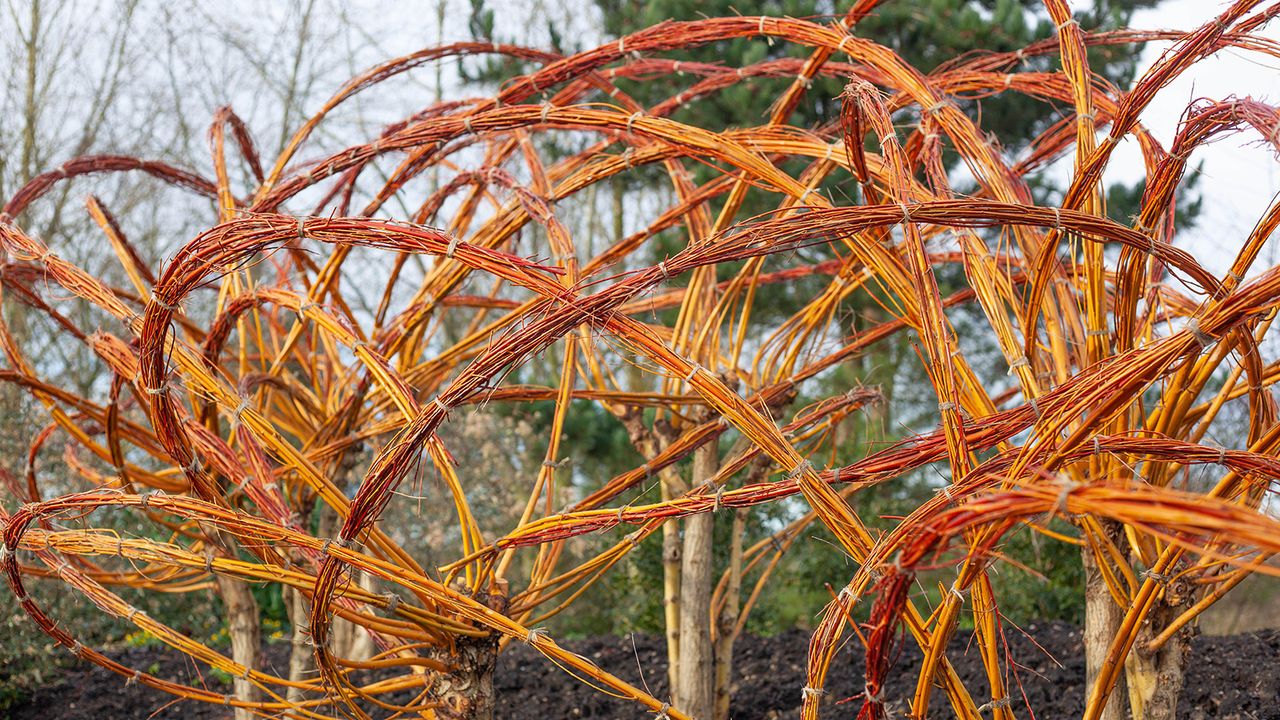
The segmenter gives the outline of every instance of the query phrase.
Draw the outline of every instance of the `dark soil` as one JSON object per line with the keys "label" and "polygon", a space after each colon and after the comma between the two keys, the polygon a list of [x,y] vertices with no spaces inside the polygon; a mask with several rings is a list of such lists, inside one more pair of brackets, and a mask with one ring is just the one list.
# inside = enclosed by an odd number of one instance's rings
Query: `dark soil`
{"label": "dark soil", "polygon": [[[1178,713],[1179,718],[1200,719],[1280,720],[1280,630],[1228,637],[1204,637],[1196,640]],[[62,670],[61,678],[10,710],[12,720],[182,718],[186,720],[229,717],[224,707],[188,702],[173,704],[170,696],[138,685],[126,687],[118,676],[88,665]],[[530,648],[514,644],[501,657],[496,674],[498,706],[494,716],[503,720],[557,720],[561,718],[653,718],[653,714],[594,690],[572,679]],[[1036,642],[1011,629],[1008,633],[1009,653],[1019,666],[1015,677],[1036,719],[1079,718],[1085,704],[1080,630],[1066,624],[1050,623],[1026,627]],[[745,637],[736,644],[733,717],[739,720],[761,720],[797,717],[809,635],[800,630],[769,638]],[[661,638],[639,635],[632,638],[609,637],[567,642],[563,645],[660,698],[666,696],[665,655]],[[226,692],[224,685],[171,652],[151,649],[128,649],[112,654],[121,663],[172,678]],[[828,717],[849,717],[856,713],[862,684],[862,657],[846,649],[833,664],[827,684]],[[904,672],[891,678],[886,693],[892,716],[899,716],[913,689],[919,651],[909,642],[895,665]],[[948,655],[976,697],[985,685],[985,676],[976,653],[968,648],[968,636],[958,632]],[[285,664],[286,645],[268,647],[268,662],[278,669]],[[951,717],[944,695],[936,691],[932,707],[936,717]]]}

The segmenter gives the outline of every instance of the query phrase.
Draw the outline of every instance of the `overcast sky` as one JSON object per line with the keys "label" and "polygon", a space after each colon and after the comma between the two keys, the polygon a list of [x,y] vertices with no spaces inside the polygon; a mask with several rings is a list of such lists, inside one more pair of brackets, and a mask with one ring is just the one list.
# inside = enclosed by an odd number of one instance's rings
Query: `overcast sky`
{"label": "overcast sky", "polygon": [[[1200,223],[1177,239],[1179,245],[1193,248],[1206,267],[1220,275],[1228,269],[1237,249],[1280,190],[1280,166],[1274,153],[1260,145],[1263,137],[1254,130],[1228,137],[1195,152],[1191,161],[1203,160],[1204,178],[1200,184],[1205,201]],[[1248,96],[1274,104],[1280,101],[1280,70],[1275,61],[1258,54],[1228,49],[1202,61],[1160,93],[1142,116],[1143,122],[1167,148],[1184,107],[1197,98],[1224,99],[1231,96]],[[1215,0],[1169,0],[1154,10],[1137,13],[1132,24],[1139,29],[1193,29],[1214,18],[1225,6]],[[1132,148],[1116,165],[1112,179],[1134,180],[1142,175],[1141,160]],[[1153,43],[1144,53],[1142,69],[1150,66],[1171,43]],[[1271,244],[1256,264],[1264,268],[1280,262]],[[1280,41],[1280,25],[1274,22],[1260,34]]]}

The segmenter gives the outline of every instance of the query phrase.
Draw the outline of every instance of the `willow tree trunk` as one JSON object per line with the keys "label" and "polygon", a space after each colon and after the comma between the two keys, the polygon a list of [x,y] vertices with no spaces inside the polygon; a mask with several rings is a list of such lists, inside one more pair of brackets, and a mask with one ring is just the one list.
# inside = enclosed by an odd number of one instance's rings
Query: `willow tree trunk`
{"label": "willow tree trunk", "polygon": [[[1083,550],[1083,561],[1085,573],[1085,619],[1083,640],[1086,663],[1086,699],[1091,693],[1103,665],[1112,641],[1116,636],[1123,618],[1123,612],[1113,599],[1091,550],[1086,546]],[[1125,684],[1122,676],[1109,698],[1099,720],[1126,720],[1124,709]]]}
{"label": "willow tree trunk", "polygon": [[[367,629],[355,623],[335,616],[332,622],[330,644],[331,651],[338,656],[355,661],[364,661],[372,657],[375,652],[373,638]],[[368,574],[355,570],[350,571],[356,584],[362,589],[372,592],[377,589]]]}
{"label": "willow tree trunk", "polygon": [[430,673],[429,696],[440,704],[434,709],[438,720],[492,720],[494,716],[494,700],[493,676],[498,650],[498,638],[494,636],[476,638],[463,636],[456,639],[452,648],[445,647],[429,652],[433,657],[452,668],[452,673]]}
{"label": "willow tree trunk", "polygon": [[[680,683],[679,660],[680,650],[680,616],[682,547],[678,523],[673,519],[662,524],[663,607],[668,666],[668,682],[673,698]],[[656,456],[669,441],[664,432],[670,428],[656,421],[653,430],[645,426],[642,413],[632,410],[620,417],[628,432],[630,442],[637,451],[648,460]],[[679,474],[671,466],[658,471],[662,501],[666,502],[685,493],[688,488]]]}
{"label": "willow tree trunk", "polygon": [[[306,630],[308,625],[310,611],[306,596],[299,590],[286,586],[283,590],[283,599],[292,628],[289,667],[289,681],[297,683],[306,681],[314,670],[314,654],[308,640],[309,634]],[[306,693],[302,688],[289,687],[286,692],[286,699],[291,703],[304,701]]]}
{"label": "willow tree trunk", "polygon": [[728,581],[725,590],[723,606],[717,618],[717,634],[715,648],[715,720],[729,720],[731,704],[733,647],[736,639],[736,630],[740,615],[740,601],[745,525],[748,509],[740,508],[735,511],[732,530]]}
{"label": "willow tree trunk", "polygon": [[[224,604],[229,635],[232,642],[232,660],[254,670],[259,667],[259,655],[261,651],[261,636],[258,606],[248,584],[227,576],[217,575],[216,580],[218,591]],[[234,680],[235,697],[240,701],[255,702],[260,698],[260,692],[247,678],[239,677]],[[256,716],[252,711],[237,707],[234,714],[235,720],[250,720]]]}
{"label": "willow tree trunk", "polygon": [[1185,665],[1190,649],[1193,632],[1190,625],[1184,627],[1153,652],[1147,648],[1156,635],[1193,603],[1193,590],[1185,580],[1174,580],[1165,585],[1150,614],[1150,621],[1141,626],[1133,649],[1126,661],[1125,672],[1128,690],[1130,712],[1133,720],[1174,720],[1177,716],[1177,701],[1185,681]]}
{"label": "willow tree trunk", "polygon": [[[680,584],[679,680],[675,694],[675,706],[696,720],[712,720],[715,704],[715,661],[711,630],[711,596],[712,590],[714,513],[701,513],[685,518]],[[719,448],[716,439],[695,450],[693,464],[693,484],[697,486],[711,480],[719,470]]]}
{"label": "willow tree trunk", "polygon": [[[678,521],[670,520],[662,525],[663,606],[668,662],[668,679],[673,697],[681,684],[680,665],[680,620],[682,550]],[[664,502],[679,494],[670,488],[665,473],[661,481],[662,489],[662,498]]]}
{"label": "willow tree trunk", "polygon": [[[310,610],[305,596],[297,592],[286,592],[285,603],[293,626],[290,662],[290,680],[305,680],[314,669],[314,656],[308,623]],[[330,625],[329,649],[337,656],[353,660],[365,660],[372,656],[375,650],[372,636],[364,628],[336,616]],[[334,469],[335,485],[344,492],[354,477],[363,451],[363,444],[356,444],[346,449]],[[338,515],[334,508],[321,504],[318,510],[317,536],[321,538],[335,538],[339,529]],[[369,575],[352,570],[362,589],[374,590],[373,582]],[[290,687],[287,697],[292,700],[302,692]],[[303,517],[311,516],[309,510]]]}

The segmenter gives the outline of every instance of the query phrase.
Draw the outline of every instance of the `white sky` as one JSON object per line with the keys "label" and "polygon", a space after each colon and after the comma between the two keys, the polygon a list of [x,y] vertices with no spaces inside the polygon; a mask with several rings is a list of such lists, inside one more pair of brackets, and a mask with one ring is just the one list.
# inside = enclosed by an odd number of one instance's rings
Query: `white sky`
{"label": "white sky", "polygon": [[[1280,163],[1274,153],[1261,145],[1262,136],[1253,129],[1215,142],[1192,155],[1190,166],[1202,160],[1204,175],[1199,187],[1205,201],[1198,225],[1177,238],[1178,245],[1192,248],[1205,266],[1220,275],[1227,270],[1240,244],[1280,191]],[[1162,91],[1142,116],[1142,121],[1167,148],[1184,107],[1197,98],[1224,99],[1231,96],[1248,96],[1274,104],[1280,101],[1280,67],[1270,57],[1229,49],[1203,60]],[[1156,9],[1137,13],[1132,24],[1137,29],[1193,29],[1214,18],[1226,6],[1215,0],[1168,0]],[[1110,179],[1132,181],[1141,176],[1142,169],[1136,148],[1116,160]],[[1145,50],[1141,71],[1149,67],[1171,43],[1154,43]],[[1256,265],[1266,268],[1280,261],[1270,246]],[[1260,34],[1280,41],[1280,25],[1273,23]]]}

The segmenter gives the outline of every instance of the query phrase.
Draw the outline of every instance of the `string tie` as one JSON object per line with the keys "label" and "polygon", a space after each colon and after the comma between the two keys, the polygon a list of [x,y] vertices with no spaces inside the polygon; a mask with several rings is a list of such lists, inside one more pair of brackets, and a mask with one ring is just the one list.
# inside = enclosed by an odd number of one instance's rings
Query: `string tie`
{"label": "string tie", "polygon": [[767,44],[771,47],[774,43],[774,39],[770,36],[766,35],[764,27],[766,16],[761,15],[759,19],[758,30],[758,34],[766,37]]}
{"label": "string tie", "polygon": [[1008,707],[1011,703],[1011,697],[1007,696],[997,700],[993,700],[979,707],[978,712],[983,712]]}
{"label": "string tie", "polygon": [[1161,585],[1167,585],[1170,581],[1172,579],[1170,575],[1160,573],[1150,569],[1142,572],[1141,576],[1152,580]]}
{"label": "string tie", "polygon": [[1030,360],[1024,355],[1016,358],[1011,362],[1007,374],[1011,376],[1014,374],[1017,369],[1030,366]]}
{"label": "string tie", "polygon": [[1208,347],[1216,342],[1216,338],[1201,329],[1197,318],[1191,318],[1186,325],[1186,329],[1190,332],[1197,343],[1202,347]]}
{"label": "string tie", "polygon": [[447,415],[451,411],[451,407],[443,401],[441,397],[438,395],[432,400],[432,405],[438,407],[442,414]]}
{"label": "string tie", "polygon": [[712,481],[708,480],[706,484],[707,488],[714,491],[714,504],[712,510],[714,512],[718,512],[722,507],[723,495],[728,484],[723,484],[715,485]]}
{"label": "string tie", "polygon": [[802,699],[806,701],[810,699],[819,699],[827,692],[823,689],[806,686],[802,688]]}
{"label": "string tie", "polygon": [[811,463],[807,460],[803,460],[795,466],[792,470],[790,470],[787,476],[787,480],[792,480],[798,477],[804,473],[806,469],[812,471],[813,467]]}

